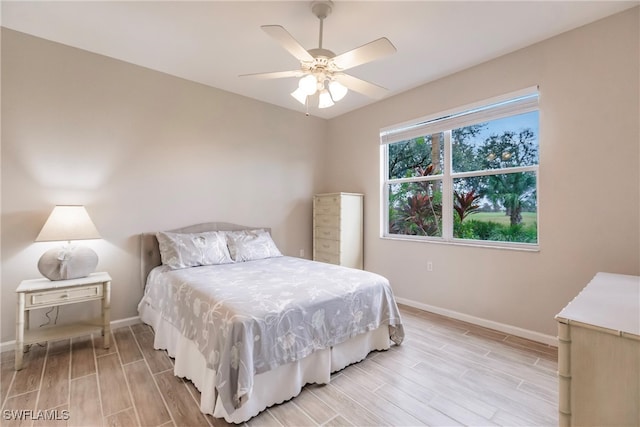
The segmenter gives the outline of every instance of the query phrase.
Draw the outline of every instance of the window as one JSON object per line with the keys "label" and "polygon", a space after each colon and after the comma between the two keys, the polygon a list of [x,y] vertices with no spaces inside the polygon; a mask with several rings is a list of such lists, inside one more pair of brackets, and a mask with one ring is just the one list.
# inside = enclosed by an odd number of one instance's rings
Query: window
{"label": "window", "polygon": [[498,98],[482,104],[447,112],[437,116],[389,127],[381,131],[382,152],[383,236],[433,241],[452,242],[511,247],[537,248],[538,242],[538,133],[538,96],[537,87]]}

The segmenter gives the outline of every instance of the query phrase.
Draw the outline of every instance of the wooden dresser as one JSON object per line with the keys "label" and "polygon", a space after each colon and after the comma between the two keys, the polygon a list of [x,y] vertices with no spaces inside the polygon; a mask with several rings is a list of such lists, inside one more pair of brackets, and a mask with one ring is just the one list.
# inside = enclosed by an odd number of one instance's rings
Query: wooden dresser
{"label": "wooden dresser", "polygon": [[558,325],[559,426],[640,426],[640,277],[599,272],[593,279],[556,317]]}
{"label": "wooden dresser", "polygon": [[363,195],[352,193],[330,193],[314,195],[313,204],[313,260],[359,269],[363,269]]}

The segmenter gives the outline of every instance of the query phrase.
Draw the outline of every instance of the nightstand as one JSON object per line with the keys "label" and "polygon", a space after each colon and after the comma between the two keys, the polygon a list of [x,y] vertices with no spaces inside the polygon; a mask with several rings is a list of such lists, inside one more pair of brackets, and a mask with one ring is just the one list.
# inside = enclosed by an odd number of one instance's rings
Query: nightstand
{"label": "nightstand", "polygon": [[[15,366],[16,371],[22,369],[24,346],[35,343],[84,335],[100,330],[104,338],[104,348],[110,348],[110,292],[111,276],[105,272],[100,272],[81,278],[66,280],[52,281],[46,278],[22,281],[16,290],[17,296]],[[34,329],[29,329],[29,310],[86,302],[94,300],[102,300],[101,317],[89,321],[75,322],[70,324]]]}

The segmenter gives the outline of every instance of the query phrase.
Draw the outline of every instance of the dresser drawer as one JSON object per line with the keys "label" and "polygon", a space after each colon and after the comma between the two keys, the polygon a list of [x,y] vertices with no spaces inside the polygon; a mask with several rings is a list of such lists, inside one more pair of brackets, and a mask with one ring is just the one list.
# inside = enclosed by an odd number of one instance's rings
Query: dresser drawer
{"label": "dresser drawer", "polygon": [[101,284],[94,285],[78,288],[61,289],[43,292],[28,294],[25,303],[25,308],[32,308],[42,306],[47,306],[53,304],[58,305],[62,303],[66,303],[77,302],[85,300],[101,298],[103,288]]}
{"label": "dresser drawer", "polygon": [[339,241],[335,240],[321,239],[315,239],[314,244],[314,248],[316,252],[321,252],[333,254],[339,254],[340,250],[340,245]]}
{"label": "dresser drawer", "polygon": [[316,227],[315,230],[315,236],[314,234],[315,239],[323,239],[336,240],[340,240],[340,236],[338,228],[326,227]]}
{"label": "dresser drawer", "polygon": [[333,195],[331,196],[316,196],[314,200],[315,206],[316,208],[320,206],[333,205],[339,206],[340,202],[340,196],[338,195]]}
{"label": "dresser drawer", "polygon": [[322,252],[316,252],[314,258],[315,261],[323,262],[338,265],[340,265],[340,256],[337,254],[330,254]]}
{"label": "dresser drawer", "polygon": [[340,213],[340,206],[336,204],[320,204],[315,207],[315,214],[318,215],[333,215],[338,216]]}
{"label": "dresser drawer", "polygon": [[340,220],[340,216],[330,215],[316,215],[314,221],[315,219],[315,226],[318,227],[339,228]]}

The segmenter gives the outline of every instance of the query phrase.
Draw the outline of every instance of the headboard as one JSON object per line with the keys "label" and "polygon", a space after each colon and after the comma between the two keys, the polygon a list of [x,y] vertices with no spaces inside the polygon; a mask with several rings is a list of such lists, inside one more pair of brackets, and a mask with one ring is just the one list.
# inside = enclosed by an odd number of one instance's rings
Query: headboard
{"label": "headboard", "polygon": [[[147,276],[151,270],[161,264],[161,258],[158,243],[155,232],[141,233],[141,278],[142,288],[146,285]],[[270,228],[262,227],[251,227],[223,222],[208,222],[171,230],[167,230],[168,232],[179,233],[195,233],[211,231],[232,231],[261,228],[270,232]]]}

